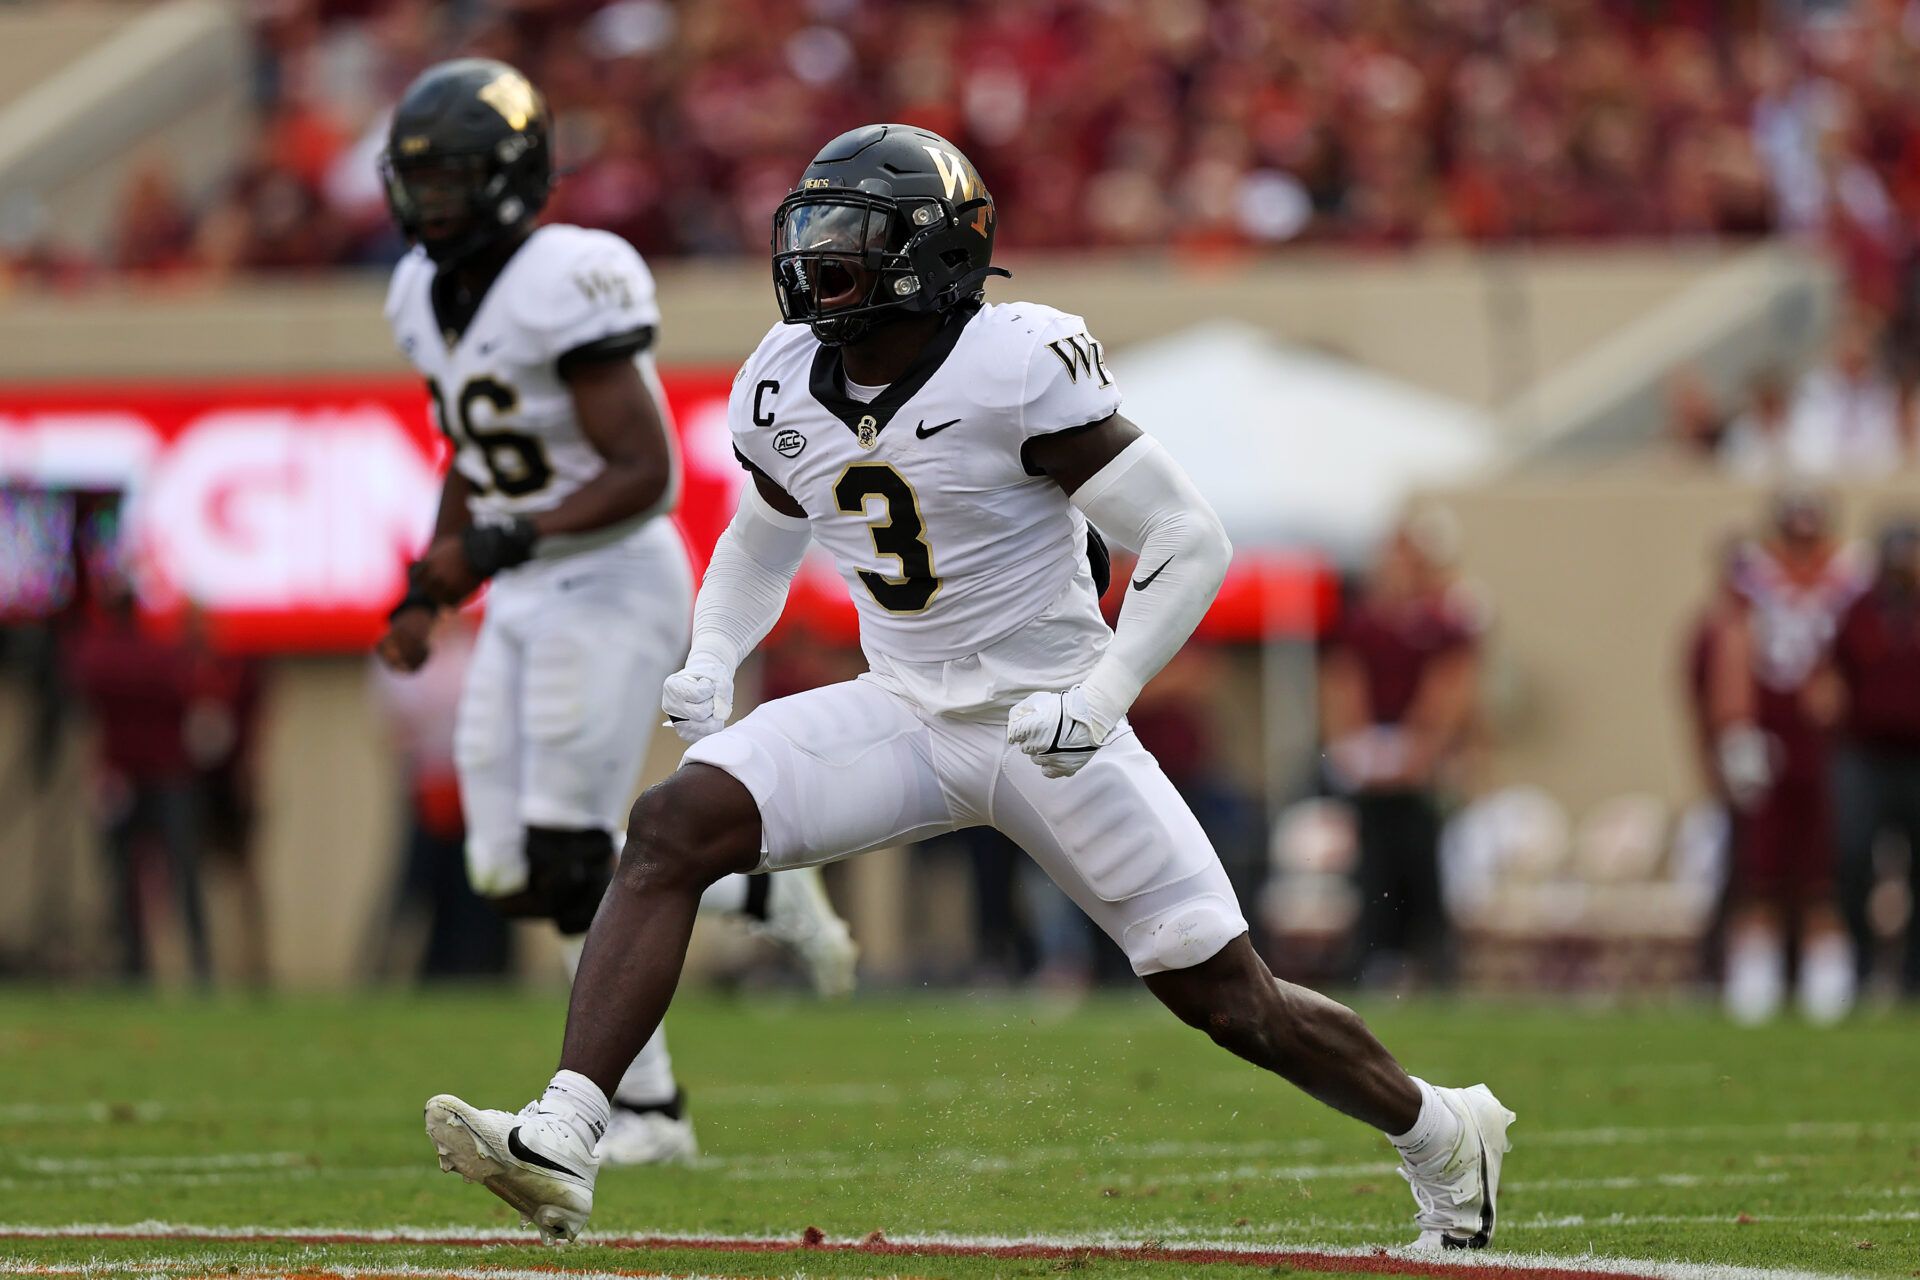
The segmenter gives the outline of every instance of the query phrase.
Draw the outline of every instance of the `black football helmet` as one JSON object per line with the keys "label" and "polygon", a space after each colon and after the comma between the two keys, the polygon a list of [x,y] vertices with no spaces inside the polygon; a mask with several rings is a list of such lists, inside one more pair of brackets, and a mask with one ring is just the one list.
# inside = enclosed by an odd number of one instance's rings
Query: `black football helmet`
{"label": "black football helmet", "polygon": [[[903,124],[877,124],[854,129],[830,141],[806,168],[797,186],[779,205],[773,218],[772,261],[776,294],[785,323],[808,323],[821,343],[835,347],[857,340],[889,314],[945,312],[980,299],[987,276],[1011,274],[991,265],[996,209],[975,168],[954,145],[933,132]],[[868,284],[861,290],[855,266],[864,268]]]}
{"label": "black football helmet", "polygon": [[407,89],[395,111],[381,167],[390,208],[398,225],[443,268],[525,228],[545,205],[553,180],[548,113],[543,97],[522,74],[507,64],[490,59],[462,58],[428,67]]}

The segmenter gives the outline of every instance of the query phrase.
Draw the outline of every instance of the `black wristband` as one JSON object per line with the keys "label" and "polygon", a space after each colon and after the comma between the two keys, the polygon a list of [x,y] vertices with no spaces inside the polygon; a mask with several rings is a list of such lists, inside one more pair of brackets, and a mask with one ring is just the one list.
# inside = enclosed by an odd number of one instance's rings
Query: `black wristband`
{"label": "black wristband", "polygon": [[488,579],[501,570],[519,565],[531,558],[537,535],[531,520],[517,515],[504,524],[471,525],[462,533],[462,546],[470,566],[479,578]]}
{"label": "black wristband", "polygon": [[432,613],[437,611],[438,606],[429,596],[410,580],[407,592],[391,610],[387,616],[390,624],[397,620],[402,613],[413,608],[422,608]]}

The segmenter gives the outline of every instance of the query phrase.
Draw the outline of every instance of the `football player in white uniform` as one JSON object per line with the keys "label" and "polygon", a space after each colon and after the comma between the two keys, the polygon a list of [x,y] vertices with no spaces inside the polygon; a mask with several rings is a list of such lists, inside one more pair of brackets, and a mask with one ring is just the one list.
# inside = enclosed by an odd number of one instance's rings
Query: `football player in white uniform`
{"label": "football player in white uniform", "polygon": [[[651,711],[664,679],[687,651],[692,582],[684,548],[667,517],[678,501],[679,467],[650,348],[659,320],[650,273],[634,249],[614,234],[562,225],[533,226],[552,182],[546,108],[528,80],[503,63],[467,58],[430,67],[406,92],[393,121],[385,175],[394,216],[417,244],[395,270],[385,311],[399,346],[423,376],[452,452],[432,539],[377,651],[389,665],[407,672],[427,661],[433,618],[490,581],[488,607],[463,694],[456,735],[471,885],[508,916],[552,919],[574,957],[613,871],[618,830],[644,762]],[[855,948],[813,874],[720,878],[701,900],[705,908],[744,912],[799,951],[821,991],[837,995],[852,984]],[[600,1158],[613,1163],[650,1163],[695,1155],[694,1132],[661,1035],[637,1042],[615,1085]]]}
{"label": "football player in white uniform", "polygon": [[[730,401],[732,440],[753,480],[700,588],[689,663],[665,683],[664,706],[692,747],[678,773],[640,797],[629,818],[627,854],[589,934],[573,993],[559,1070],[541,1098],[515,1116],[439,1095],[426,1105],[426,1125],[444,1166],[485,1184],[557,1240],[572,1237],[590,1213],[595,1173],[592,1143],[623,1065],[668,1007],[701,893],[728,873],[812,865],[970,825],[992,825],[1013,838],[1114,939],[1161,1002],[1221,1045],[1391,1137],[1415,1194],[1421,1247],[1477,1248],[1491,1241],[1510,1114],[1485,1087],[1439,1089],[1408,1076],[1349,1009],[1273,976],[1251,947],[1232,889],[1202,830],[1125,721],[1128,705],[1193,632],[1223,580],[1231,550],[1217,518],[1169,455],[1125,418],[1106,356],[1081,319],[1029,301],[986,305],[995,211],[973,166],[944,138],[910,126],[874,125],[848,132],[823,148],[774,216],[774,278],[783,318],[744,365]],[[870,672],[856,680],[773,701],[729,726],[734,670],[773,625],[809,540],[831,551],[857,604]],[[1101,619],[1088,554],[1088,524],[1140,554],[1115,631]]]}

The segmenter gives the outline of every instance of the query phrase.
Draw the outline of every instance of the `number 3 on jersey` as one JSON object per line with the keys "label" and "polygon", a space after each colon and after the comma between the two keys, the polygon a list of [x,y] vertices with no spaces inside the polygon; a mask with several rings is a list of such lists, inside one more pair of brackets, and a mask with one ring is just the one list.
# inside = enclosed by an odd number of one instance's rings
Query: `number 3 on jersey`
{"label": "number 3 on jersey", "polygon": [[456,403],[458,432],[437,380],[427,380],[439,424],[457,451],[463,446],[462,435],[480,450],[494,489],[509,497],[521,497],[543,490],[552,479],[552,468],[537,437],[509,430],[480,430],[473,425],[472,410],[475,401],[486,400],[498,414],[512,410],[519,402],[514,389],[488,376],[469,380],[461,389]]}
{"label": "number 3 on jersey", "polygon": [[897,577],[860,569],[858,575],[877,603],[892,613],[917,613],[927,608],[940,590],[941,580],[935,575],[931,551],[914,489],[898,471],[883,462],[850,464],[835,485],[834,494],[840,512],[865,516],[867,498],[878,496],[886,500],[886,519],[870,521],[869,529],[877,554],[897,559],[901,570]]}

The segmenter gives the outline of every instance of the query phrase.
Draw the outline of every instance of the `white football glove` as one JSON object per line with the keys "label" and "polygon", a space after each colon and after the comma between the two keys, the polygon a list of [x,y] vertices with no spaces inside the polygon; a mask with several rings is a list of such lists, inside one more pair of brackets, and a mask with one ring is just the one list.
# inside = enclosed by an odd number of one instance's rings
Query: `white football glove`
{"label": "white football glove", "polygon": [[1729,797],[1737,808],[1749,809],[1762,798],[1773,781],[1774,774],[1771,743],[1767,733],[1751,725],[1737,724],[1722,730],[1716,745],[1717,760],[1722,780]]}
{"label": "white football glove", "polygon": [[702,655],[693,655],[686,667],[667,678],[662,686],[661,703],[669,724],[684,742],[694,743],[724,728],[733,711],[733,674],[720,663]]}
{"label": "white football glove", "polygon": [[1011,709],[1007,741],[1035,759],[1046,777],[1059,778],[1075,775],[1107,739],[1114,726],[1101,723],[1092,711],[1081,685],[1075,685],[1064,693],[1040,692],[1032,694]]}

